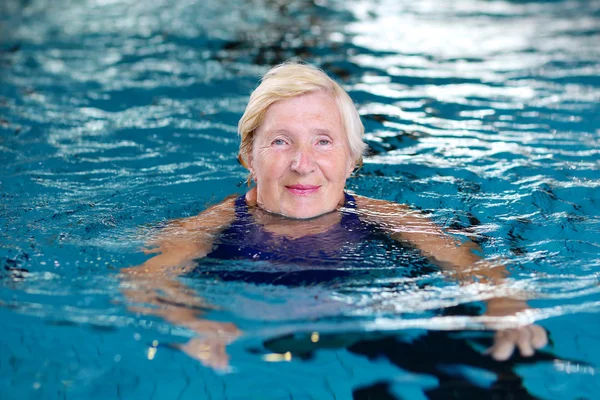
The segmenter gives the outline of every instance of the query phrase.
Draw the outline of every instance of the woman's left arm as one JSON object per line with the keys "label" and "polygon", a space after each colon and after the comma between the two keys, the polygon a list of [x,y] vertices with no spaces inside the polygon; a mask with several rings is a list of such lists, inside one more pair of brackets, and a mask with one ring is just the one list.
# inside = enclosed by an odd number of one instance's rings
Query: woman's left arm
{"label": "woman's left arm", "polygon": [[[418,248],[424,255],[441,268],[452,272],[461,281],[477,279],[481,282],[500,283],[509,275],[503,265],[483,259],[481,248],[470,240],[462,243],[457,239],[446,233],[425,215],[406,206],[386,201],[356,196],[356,201],[361,217],[387,231],[394,239]],[[495,335],[494,344],[488,351],[495,360],[507,360],[517,346],[522,356],[531,356],[535,349],[539,349],[547,345],[547,332],[541,327],[533,324],[516,328],[498,330]],[[498,297],[488,300],[485,315],[490,316],[502,316],[513,315],[529,308],[525,301],[508,297]]]}

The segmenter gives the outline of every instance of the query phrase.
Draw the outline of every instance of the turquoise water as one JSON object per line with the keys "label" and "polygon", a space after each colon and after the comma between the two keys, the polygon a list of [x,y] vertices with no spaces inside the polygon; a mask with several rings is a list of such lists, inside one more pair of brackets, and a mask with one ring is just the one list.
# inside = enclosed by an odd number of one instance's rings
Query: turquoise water
{"label": "turquoise water", "polygon": [[[600,232],[600,1],[328,1],[176,2],[7,0],[0,5],[0,306],[0,398],[246,399],[485,398],[595,398],[599,390]],[[347,183],[351,192],[406,203],[426,212],[440,225],[476,235],[487,257],[503,259],[512,277],[500,287],[460,284],[435,271],[416,274],[405,273],[411,262],[397,255],[372,259],[372,278],[301,286],[270,285],[182,278],[183,282],[219,308],[204,315],[209,319],[234,323],[244,333],[227,347],[230,369],[218,373],[172,347],[189,339],[191,332],[157,318],[128,311],[118,271],[149,258],[139,250],[147,237],[166,220],[194,215],[229,195],[244,192],[245,171],[237,164],[236,124],[259,77],[270,65],[298,56],[321,67],[340,81],[356,102],[364,122],[371,151],[362,170]],[[476,318],[486,297],[509,292],[529,293],[532,310],[520,322],[536,322],[548,330],[552,343],[530,360],[517,357],[500,364],[481,354],[493,335]]]}

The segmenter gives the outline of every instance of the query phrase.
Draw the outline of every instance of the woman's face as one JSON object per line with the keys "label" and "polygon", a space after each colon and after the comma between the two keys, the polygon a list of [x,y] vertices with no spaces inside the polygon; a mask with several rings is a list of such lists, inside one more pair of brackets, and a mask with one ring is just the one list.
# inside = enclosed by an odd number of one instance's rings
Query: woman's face
{"label": "woman's face", "polygon": [[351,155],[337,104],[327,93],[315,92],[275,103],[267,110],[264,121],[256,132],[249,161],[250,169],[256,184],[258,206],[268,211],[294,218],[311,218],[333,211],[342,200],[345,182],[353,170],[355,163]]}

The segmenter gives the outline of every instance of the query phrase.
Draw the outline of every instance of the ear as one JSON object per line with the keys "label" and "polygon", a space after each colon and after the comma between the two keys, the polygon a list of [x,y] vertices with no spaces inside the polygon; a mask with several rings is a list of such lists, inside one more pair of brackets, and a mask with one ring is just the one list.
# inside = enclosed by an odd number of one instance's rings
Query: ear
{"label": "ear", "polygon": [[249,154],[247,158],[247,167],[252,177],[252,178],[256,183],[255,169],[254,171],[253,160],[252,154]]}
{"label": "ear", "polygon": [[356,161],[350,159],[347,165],[346,174],[346,179],[348,179],[350,177],[356,166]]}

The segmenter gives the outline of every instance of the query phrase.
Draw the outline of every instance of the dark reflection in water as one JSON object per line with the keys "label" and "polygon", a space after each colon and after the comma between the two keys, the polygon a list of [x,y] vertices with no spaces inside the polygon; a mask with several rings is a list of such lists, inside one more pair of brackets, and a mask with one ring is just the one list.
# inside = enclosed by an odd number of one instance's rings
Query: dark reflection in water
{"label": "dark reflection in water", "polygon": [[[426,387],[423,392],[430,399],[536,399],[523,385],[523,380],[515,371],[516,366],[555,362],[556,356],[541,350],[531,357],[516,355],[504,362],[497,362],[481,352],[492,345],[491,335],[486,333],[467,332],[428,331],[419,336],[388,335],[381,333],[364,334],[321,335],[316,343],[311,339],[310,335],[300,334],[293,334],[271,339],[262,344],[269,351],[282,354],[288,352],[295,358],[310,360],[319,349],[345,349],[354,354],[364,356],[371,360],[387,360],[408,373],[420,374],[437,379],[437,384]],[[357,400],[378,399],[399,399],[393,388],[396,383],[392,381],[381,381],[372,385],[355,388],[353,398]],[[452,310],[452,312],[463,312],[473,316],[477,310],[462,306]],[[251,349],[250,352],[260,353],[260,349]]]}
{"label": "dark reflection in water", "polygon": [[[456,333],[429,331],[424,336],[404,342],[402,336],[360,341],[348,347],[348,351],[375,359],[384,357],[399,367],[411,372],[431,375],[438,379],[438,387],[425,391],[428,399],[494,399],[499,398],[530,399],[534,398],[523,385],[522,378],[515,373],[514,367],[523,364],[533,364],[541,362],[550,362],[555,358],[551,355],[541,352],[530,358],[516,357],[507,362],[499,363],[473,349],[471,341],[489,347],[492,340],[480,339],[464,339],[460,332]],[[372,386],[358,389],[354,393],[354,399],[360,400],[382,398],[394,399],[387,384],[383,382]],[[479,380],[472,375],[479,374]],[[495,379],[491,379],[490,374],[495,375]]]}
{"label": "dark reflection in water", "polygon": [[355,54],[361,49],[344,42],[344,25],[354,20],[351,13],[338,10],[333,11],[313,0],[277,1],[269,0],[263,5],[276,14],[276,18],[271,18],[257,30],[235,30],[236,39],[227,41],[221,46],[221,50],[214,53],[213,58],[223,64],[226,69],[231,62],[249,62],[254,65],[271,66],[293,59],[310,60],[319,64],[324,69],[344,81],[358,77],[352,75],[356,68],[352,63],[345,61],[344,57]]}

